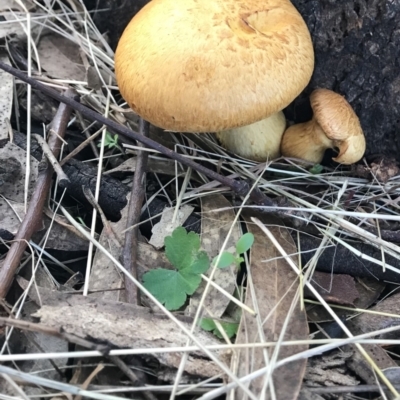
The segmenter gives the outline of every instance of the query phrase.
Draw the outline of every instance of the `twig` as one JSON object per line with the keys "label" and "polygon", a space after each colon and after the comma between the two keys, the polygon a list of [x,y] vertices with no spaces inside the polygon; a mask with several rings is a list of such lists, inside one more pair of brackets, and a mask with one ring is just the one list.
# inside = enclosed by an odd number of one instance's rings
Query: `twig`
{"label": "twig", "polygon": [[86,142],[91,146],[93,153],[97,159],[98,157],[99,159],[99,150],[93,140],[90,140],[91,137],[95,135],[97,136],[102,132],[103,128],[103,127],[97,132],[93,135],[90,134],[89,129],[91,126],[96,124],[95,120],[88,126],[86,126],[85,122],[81,113],[77,112],[76,113],[77,117],[83,129],[83,132],[86,137],[85,143]]}
{"label": "twig", "polygon": [[[116,356],[108,356],[107,358],[119,368],[131,381],[135,386],[143,386],[143,382],[140,381],[140,380],[134,371],[120,358]],[[149,391],[146,390],[141,393],[146,400],[157,400],[157,397]]]}
{"label": "twig", "polygon": [[[307,391],[312,393],[319,394],[337,394],[344,393],[342,394],[354,393],[377,392],[381,390],[387,391],[388,390],[380,385],[364,384],[366,385],[346,386],[339,386],[319,387],[303,386],[302,391],[306,393]],[[400,384],[393,384],[395,388],[400,390]]]}
{"label": "twig", "polygon": [[[45,202],[52,181],[53,169],[51,165],[43,158],[44,167],[39,172],[34,191],[31,198],[27,211],[4,261],[3,266],[0,271],[0,300],[5,298],[13,281],[14,276],[26,247],[33,234],[39,228]],[[49,146],[56,158],[59,154],[61,145],[61,139],[65,132],[72,111],[71,107],[61,103],[52,122],[48,140]],[[71,100],[76,96],[76,92],[72,89],[68,89],[59,97]]]}
{"label": "twig", "polygon": [[[68,154],[60,161],[60,166],[63,166],[65,163],[76,155],[86,147],[90,144],[90,145],[94,145],[94,147],[96,147],[93,142],[102,132],[104,128],[105,127],[101,127],[101,128],[91,135],[84,141]],[[100,158],[98,153],[99,152],[95,153],[96,158]]]}
{"label": "twig", "polygon": [[57,175],[60,182],[65,181],[62,183],[66,186],[69,181],[68,177],[64,172],[61,167],[49,146],[42,136],[38,135],[39,134],[36,134],[32,135],[37,141],[41,147],[43,151],[43,153],[51,164],[54,170]]}
{"label": "twig", "polygon": [[26,321],[10,318],[0,317],[0,326],[7,326],[12,327],[26,331],[42,333],[43,334],[59,338],[83,347],[88,348],[92,350],[98,351],[105,355],[106,355],[110,349],[110,347],[106,345],[99,345],[77,336],[52,327],[37,323],[33,323]]}
{"label": "twig", "polygon": [[122,247],[122,244],[119,239],[99,204],[96,201],[94,196],[89,187],[82,186],[82,191],[85,197],[91,206],[95,208],[101,219],[103,224],[103,231],[113,243],[116,247]]}
{"label": "twig", "polygon": [[[137,225],[140,219],[141,211],[145,193],[144,184],[148,158],[148,151],[139,150],[137,154],[137,161],[133,181],[127,219],[125,238],[123,253],[123,266],[138,280],[137,264],[138,252],[137,246],[138,244],[138,227]],[[131,304],[140,305],[139,293],[135,284],[130,279],[125,279],[125,287],[126,301]],[[139,133],[147,137],[149,133],[149,123],[140,118],[139,125]],[[129,229],[132,225],[134,229]]]}
{"label": "twig", "polygon": [[[83,105],[72,98],[68,98],[59,93],[55,90],[41,83],[37,80],[10,66],[4,63],[0,62],[0,68],[32,86],[32,87],[53,98],[68,105],[78,111],[84,116],[91,120],[95,120],[107,126],[113,131],[130,139],[135,140],[183,164],[212,179],[217,181],[224,186],[228,187],[240,196],[246,195],[249,191],[251,186],[246,181],[235,181],[219,174],[164,146],[147,137],[142,136],[138,133],[103,116],[97,112]],[[279,208],[276,203],[256,188],[250,193],[250,200],[258,205]]]}

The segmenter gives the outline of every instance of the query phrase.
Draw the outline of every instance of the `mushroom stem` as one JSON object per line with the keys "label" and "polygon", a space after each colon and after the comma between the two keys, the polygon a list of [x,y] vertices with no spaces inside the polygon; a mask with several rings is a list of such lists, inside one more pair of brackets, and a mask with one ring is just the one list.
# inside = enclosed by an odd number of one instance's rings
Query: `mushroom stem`
{"label": "mushroom stem", "polygon": [[310,121],[303,123],[296,124],[288,128],[284,133],[281,145],[281,152],[283,156],[303,159],[315,163],[319,163],[322,161],[325,151],[329,148],[335,147],[334,142],[325,135],[325,133],[315,118],[314,116]]}
{"label": "mushroom stem", "polygon": [[279,111],[278,113],[273,114],[267,118],[252,124],[216,133],[217,138],[226,149],[242,157],[256,161],[262,162],[268,160],[274,159],[280,156],[280,145],[286,126],[286,121],[283,112]]}

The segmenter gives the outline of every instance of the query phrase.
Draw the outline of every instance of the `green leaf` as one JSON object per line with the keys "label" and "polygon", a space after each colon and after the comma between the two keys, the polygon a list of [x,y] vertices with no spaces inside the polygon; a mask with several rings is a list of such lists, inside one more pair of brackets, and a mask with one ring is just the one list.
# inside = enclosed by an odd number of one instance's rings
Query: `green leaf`
{"label": "green leaf", "polygon": [[237,266],[240,266],[241,263],[244,262],[244,258],[239,256],[240,257],[235,258],[235,262]]}
{"label": "green leaf", "polygon": [[[203,318],[200,323],[201,328],[207,331],[212,331],[217,337],[222,339],[223,337],[216,325],[213,319],[209,318]],[[239,325],[238,323],[220,321],[220,323],[223,329],[229,338],[231,338],[235,335],[236,335]]]}
{"label": "green leaf", "polygon": [[309,171],[311,174],[315,174],[316,175],[321,173],[322,172],[324,167],[323,166],[319,164],[315,164],[314,166],[309,169]]}
{"label": "green leaf", "polygon": [[249,233],[244,234],[238,241],[236,245],[236,248],[237,254],[242,254],[249,250],[253,244],[254,242],[254,238],[253,234],[248,232]]}
{"label": "green leaf", "polygon": [[169,310],[176,310],[183,306],[186,300],[187,295],[193,294],[198,287],[201,281],[201,276],[192,274],[184,276],[178,271],[164,269],[158,268],[159,269],[151,270],[143,275],[143,285],[148,290]]}
{"label": "green leaf", "polygon": [[216,327],[215,323],[214,322],[211,318],[202,318],[200,322],[200,327],[205,330],[208,331],[213,331]]}
{"label": "green leaf", "polygon": [[[228,267],[234,263],[235,263],[235,258],[233,254],[228,252],[223,252],[220,256],[219,261],[217,267],[221,269]],[[213,260],[213,264],[215,265],[219,256],[215,256]]]}
{"label": "green leaf", "polygon": [[165,252],[166,256],[173,266],[182,272],[198,274],[206,272],[209,267],[209,260],[207,254],[203,251],[199,251],[200,247],[200,239],[199,235],[193,232],[187,233],[186,229],[182,227],[177,227],[172,233],[172,235],[165,238]]}
{"label": "green leaf", "polygon": [[200,250],[200,239],[198,234],[192,232],[188,233],[184,228],[180,227],[172,231],[172,235],[165,238],[165,252],[167,257],[171,263],[177,270],[169,270],[160,268],[147,272],[143,277],[143,284],[167,309],[172,310],[178,309],[184,305],[188,294],[191,295],[197,290],[201,282],[201,274],[207,271],[209,267],[209,259],[207,253]]}

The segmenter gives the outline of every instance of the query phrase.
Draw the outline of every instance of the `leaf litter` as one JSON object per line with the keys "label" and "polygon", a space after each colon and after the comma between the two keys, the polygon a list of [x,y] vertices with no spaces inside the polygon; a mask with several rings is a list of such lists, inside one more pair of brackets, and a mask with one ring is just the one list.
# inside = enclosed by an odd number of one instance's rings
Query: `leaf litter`
{"label": "leaf litter", "polygon": [[[398,171],[396,163],[376,163],[367,168],[364,176],[355,177],[347,170],[332,170],[328,168],[310,171],[300,166],[289,167],[281,161],[257,165],[246,160],[228,157],[209,135],[203,135],[190,142],[195,150],[190,156],[201,161],[205,160],[225,173],[257,180],[260,188],[269,195],[285,197],[291,201],[291,227],[309,228],[321,240],[328,236],[325,227],[333,225],[337,231],[329,237],[330,245],[338,248],[349,238],[347,250],[357,257],[383,268],[398,267],[391,261],[399,259],[399,246],[383,238],[398,236]],[[279,368],[269,361],[279,362],[288,352],[294,356],[315,342],[304,330],[304,312],[298,307],[302,296],[291,312],[287,313],[289,301],[301,293],[300,278],[289,271],[286,275],[277,269],[285,270],[285,261],[258,231],[250,256],[250,278],[243,289],[243,276],[238,274],[245,267],[232,264],[226,269],[217,269],[213,285],[204,303],[203,315],[213,317],[201,319],[203,326],[223,338],[222,340],[191,324],[190,316],[197,311],[203,288],[191,296],[185,310],[184,324],[206,343],[212,343],[218,346],[227,343],[231,348],[227,354],[215,348],[215,352],[227,366],[230,359],[247,354],[256,364],[249,364],[247,358],[240,364],[240,368],[262,368],[271,364],[272,379],[266,388],[259,378],[248,384],[258,393],[264,391],[295,398],[299,392],[304,370],[305,356]],[[79,285],[63,298],[48,292],[49,288],[62,287],[54,276],[34,262],[35,273],[25,267],[20,273],[30,281],[30,296],[43,306],[32,311],[24,296],[16,306],[15,317],[29,320],[34,312],[45,323],[58,328],[65,326],[68,332],[107,341],[124,351],[125,347],[139,349],[147,357],[170,331],[170,346],[187,346],[187,337],[166,318],[158,318],[158,310],[148,299],[143,301],[151,310],[124,305],[124,278],[102,250],[97,250],[89,275],[89,296],[82,297]],[[44,79],[58,87],[61,79],[67,80],[82,94],[82,102],[105,114],[111,109],[110,118],[127,121],[136,129],[134,118],[126,118],[118,110],[125,106],[119,99],[106,93],[115,83],[113,74],[112,51],[93,23],[90,15],[82,13],[81,5],[72,1],[56,10],[49,3],[23,2],[31,10],[31,37],[38,46],[38,60],[45,73]],[[232,226],[227,248],[232,250],[242,234],[239,223],[232,227],[236,202],[224,190],[197,174],[183,194],[183,198],[191,199],[190,206],[200,207],[202,216],[201,247],[213,261]],[[376,383],[375,375],[362,372],[370,369],[371,362],[359,357],[358,349],[352,348],[352,356],[340,358],[340,353],[319,355],[308,368],[326,369],[320,381],[308,373],[301,394],[314,385],[355,385],[362,382]],[[7,143],[0,158],[10,160],[0,188],[0,193],[8,200],[16,201],[20,210],[23,206],[25,162],[26,154]],[[204,393],[215,389],[200,381],[206,377],[219,376],[213,384],[221,388],[231,380],[197,348],[185,362],[185,381],[193,392],[199,384]],[[374,331],[385,326],[397,324],[396,295],[391,295],[373,308],[379,315],[365,312],[353,319],[352,333]],[[0,37],[12,36],[16,40],[27,41],[21,26],[27,16],[18,2],[0,0],[0,12],[5,21],[0,22]],[[10,119],[12,102],[19,100],[30,110],[23,88],[18,83],[16,93],[20,99],[14,99],[13,79],[1,71],[0,90],[5,91],[0,100],[0,105],[5,111],[0,118],[1,139],[8,140],[10,132],[6,118]],[[174,272],[166,255],[149,244],[145,236],[141,236],[138,246],[139,276],[158,267]],[[357,299],[353,286],[344,303],[368,309],[377,301],[386,284],[362,284],[358,277],[355,286],[360,295]],[[127,215],[116,223],[108,223],[100,234],[100,242],[118,259],[121,253]],[[152,368],[152,372],[166,380],[158,385],[173,382],[181,359],[181,353],[161,353],[150,356],[163,366]],[[382,336],[366,348],[382,370],[392,366],[394,360],[380,343]],[[67,250],[89,247],[81,241],[63,247],[61,242],[69,241],[54,224],[52,230],[54,238],[48,237],[47,248]],[[168,168],[155,164],[153,174],[163,196],[170,196],[171,192],[163,176],[175,172],[168,161]],[[24,346],[35,362],[35,346],[27,346],[26,334],[22,342],[12,341],[21,330],[14,329],[6,338],[6,344],[20,343],[8,356],[17,356]],[[278,241],[297,259],[296,247],[284,227],[271,228]],[[232,302],[232,298],[246,303],[252,310],[255,303],[268,317],[263,325],[254,323],[254,316]],[[174,134],[169,146],[187,154],[190,149],[185,138]],[[249,339],[249,333],[277,345],[264,352]],[[317,311],[313,304],[313,310],[308,309],[309,321],[327,320],[327,309]],[[17,223],[10,221],[12,214],[3,210],[4,222],[0,228],[15,232]],[[50,373],[39,370],[45,367],[35,363],[36,372],[54,381],[66,379],[58,377],[52,365]],[[300,344],[286,346],[279,341],[281,333],[295,340],[310,339]],[[329,379],[330,370],[339,359],[342,377]],[[51,356],[62,349],[50,341],[44,350]],[[275,286],[265,277],[265,267],[268,263],[273,270]],[[344,321],[357,312],[334,308]],[[91,390],[91,382],[101,376],[93,366],[93,377],[84,384]],[[372,253],[356,246],[355,242],[371,246],[378,251]],[[72,384],[85,383],[76,365],[76,374]],[[242,323],[236,338],[232,326],[241,317]],[[297,333],[291,324],[296,317],[303,322]],[[32,158],[31,186],[35,180],[37,166]],[[331,301],[343,297],[325,289]],[[74,122],[82,130],[88,129],[88,122]],[[159,328],[157,338],[151,337],[153,327]],[[56,204],[60,200],[52,194],[50,204]],[[32,114],[41,122],[43,111]],[[247,345],[246,350],[234,349],[237,344]],[[288,325],[281,329],[283,320],[289,316]],[[260,261],[262,257],[271,258],[266,264]],[[46,344],[42,336],[38,341],[39,346]],[[133,325],[139,321],[142,333]],[[20,367],[25,371],[30,371],[27,364]],[[11,385],[10,396],[14,394],[15,385]],[[283,293],[276,288],[280,285],[286,289]],[[226,335],[221,334],[219,326],[224,327]],[[297,383],[288,389],[288,381]],[[332,289],[339,285],[332,279]],[[118,377],[119,390],[124,387]],[[106,331],[112,325],[116,332]],[[302,368],[291,368],[297,362]],[[73,353],[67,353],[64,357],[74,357]],[[42,262],[39,253],[32,253]],[[118,172],[118,162],[112,165]],[[248,229],[254,232],[254,226],[248,225]],[[349,373],[357,376],[352,381]],[[9,173],[15,167],[15,176]],[[34,394],[43,394],[42,388]],[[259,263],[264,269],[257,271]],[[41,293],[41,300],[34,296]],[[236,295],[244,292],[244,298]]]}
{"label": "leaf litter", "polygon": [[[307,339],[308,329],[305,311],[300,309],[300,297],[298,293],[298,278],[287,264],[286,260],[281,258],[273,243],[268,241],[259,229],[247,220],[247,228],[254,234],[255,242],[249,255],[247,284],[245,303],[257,311],[257,317],[253,317],[243,312],[236,343],[253,343],[257,342]],[[259,398],[263,398],[296,399],[300,390],[307,360],[299,360],[278,369],[272,374],[266,374],[262,377],[252,381],[250,387],[253,393]],[[249,349],[237,351],[232,358],[232,365],[237,371],[239,377],[247,375],[269,364],[274,364],[277,360],[307,349],[307,345],[284,347],[277,346],[269,351],[256,351],[250,347]],[[286,249],[287,253],[291,254],[295,252],[295,245],[284,227],[279,227],[279,222],[272,219],[263,218],[263,223],[270,225],[274,235]],[[243,395],[238,391],[235,395],[239,398]]]}

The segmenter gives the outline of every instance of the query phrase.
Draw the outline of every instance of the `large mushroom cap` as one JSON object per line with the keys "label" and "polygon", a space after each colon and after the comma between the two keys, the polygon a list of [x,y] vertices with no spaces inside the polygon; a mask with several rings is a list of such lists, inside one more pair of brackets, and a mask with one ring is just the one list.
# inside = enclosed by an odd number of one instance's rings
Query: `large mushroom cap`
{"label": "large mushroom cap", "polygon": [[363,156],[366,146],[365,138],[363,132],[359,119],[350,105],[344,97],[328,89],[315,89],[310,96],[311,106],[313,110],[315,118],[325,134],[339,150],[339,155],[332,159],[338,163],[347,164],[351,164],[358,161]]}
{"label": "large mushroom cap", "polygon": [[168,130],[194,132],[220,131],[249,124],[267,117],[287,106],[304,88],[310,80],[314,64],[314,55],[310,35],[303,19],[291,3],[287,0],[152,0],[131,21],[121,37],[115,56],[115,67],[118,84],[122,95],[132,109],[142,117],[157,126]]}

